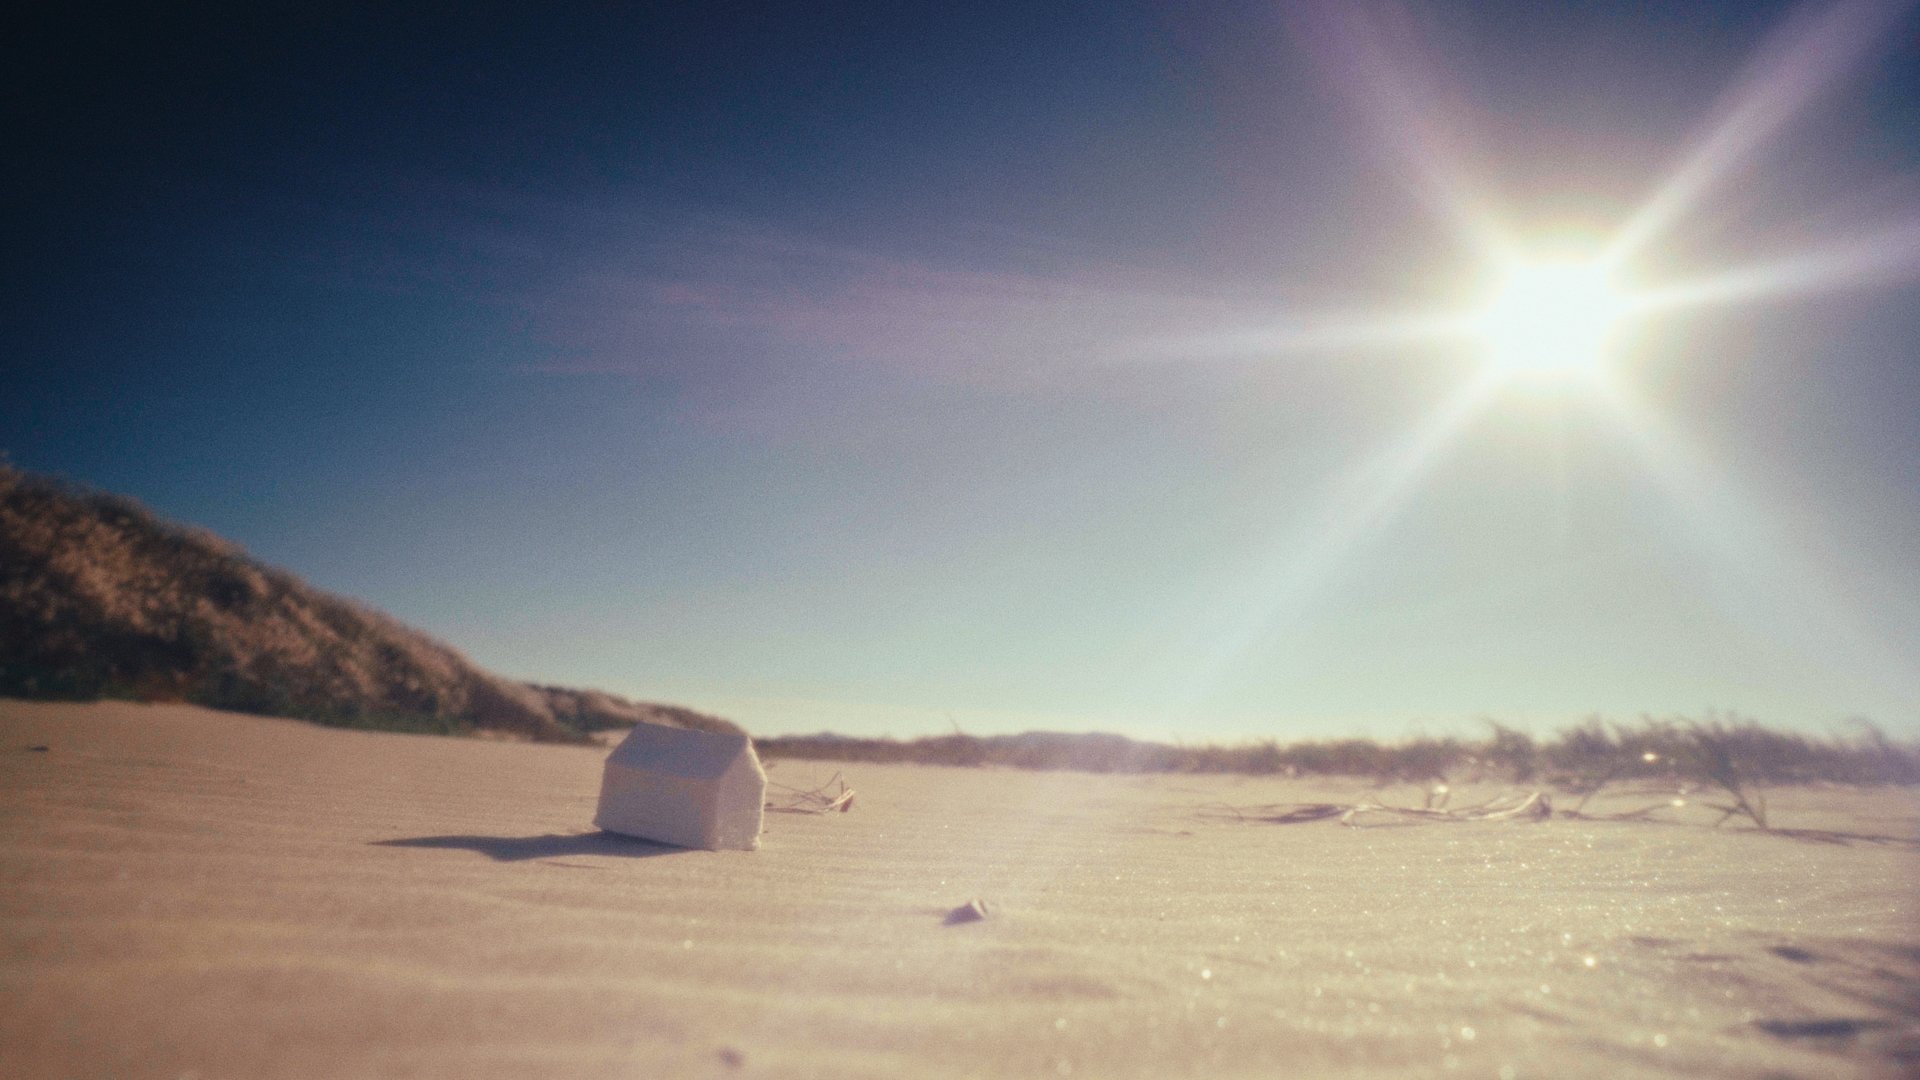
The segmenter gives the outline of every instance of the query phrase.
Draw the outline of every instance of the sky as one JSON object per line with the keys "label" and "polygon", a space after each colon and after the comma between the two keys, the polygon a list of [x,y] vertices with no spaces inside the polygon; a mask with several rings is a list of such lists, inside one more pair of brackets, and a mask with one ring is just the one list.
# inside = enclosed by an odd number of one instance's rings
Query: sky
{"label": "sky", "polygon": [[[1195,741],[1483,731],[1486,718],[1546,734],[1589,717],[1736,716],[1821,734],[1864,720],[1920,738],[1920,106],[1920,19],[1911,3],[1124,3],[483,5],[58,5],[6,16],[0,446],[14,465],[123,493],[426,630],[504,675],[710,709],[763,734],[1102,731]],[[1598,259],[1631,305],[1579,371],[1518,375],[1485,313],[1520,269]],[[1516,315],[1555,343],[1574,323],[1549,299]]]}

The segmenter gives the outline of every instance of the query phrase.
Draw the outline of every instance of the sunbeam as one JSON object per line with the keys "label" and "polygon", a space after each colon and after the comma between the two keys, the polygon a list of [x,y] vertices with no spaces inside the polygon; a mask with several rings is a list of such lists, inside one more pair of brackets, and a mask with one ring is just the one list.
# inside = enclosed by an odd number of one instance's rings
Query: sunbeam
{"label": "sunbeam", "polygon": [[1615,235],[1606,257],[1615,262],[1630,258],[1683,217],[1716,182],[1794,118],[1820,91],[1850,70],[1898,17],[1913,6],[1913,0],[1842,0],[1823,9],[1805,7],[1791,17],[1752,64],[1741,84],[1728,95],[1719,120],[1655,193]]}
{"label": "sunbeam", "polygon": [[1636,311],[1651,312],[1706,305],[1729,304],[1854,287],[1898,283],[1920,277],[1920,219],[1873,236],[1760,265],[1736,268],[1633,294],[1632,305]]}
{"label": "sunbeam", "polygon": [[1748,633],[1784,651],[1810,657],[1827,668],[1877,683],[1909,700],[1920,702],[1920,669],[1855,620],[1815,562],[1798,553],[1773,520],[1682,433],[1620,380],[1605,380],[1596,396],[1671,510],[1682,521],[1708,571],[1697,580],[1725,616]]}
{"label": "sunbeam", "polygon": [[1507,230],[1466,163],[1475,158],[1471,148],[1463,144],[1456,127],[1437,105],[1449,96],[1435,66],[1417,61],[1417,41],[1404,12],[1385,5],[1323,4],[1292,8],[1296,31],[1330,78],[1345,85],[1346,97],[1383,147],[1409,171],[1408,181],[1422,204],[1462,244],[1491,259],[1506,256],[1512,246]]}
{"label": "sunbeam", "polygon": [[1398,442],[1354,468],[1336,484],[1301,538],[1277,551],[1227,617],[1212,621],[1203,657],[1189,666],[1188,701],[1198,700],[1220,682],[1227,669],[1262,635],[1274,632],[1299,615],[1346,560],[1391,524],[1442,454],[1497,393],[1503,380],[1490,369],[1465,382]]}
{"label": "sunbeam", "polygon": [[1383,313],[1373,314],[1327,314],[1290,316],[1270,324],[1216,333],[1146,341],[1115,352],[1119,359],[1185,361],[1341,352],[1390,347],[1426,345],[1472,333],[1472,317],[1458,313]]}

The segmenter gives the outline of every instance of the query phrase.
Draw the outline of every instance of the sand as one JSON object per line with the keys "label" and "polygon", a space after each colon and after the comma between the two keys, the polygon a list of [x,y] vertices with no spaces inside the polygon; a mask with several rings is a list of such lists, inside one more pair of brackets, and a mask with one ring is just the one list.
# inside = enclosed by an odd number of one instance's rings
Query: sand
{"label": "sand", "polygon": [[[1687,807],[1671,823],[1491,822],[1366,829],[1240,822],[1223,807],[1418,795],[1354,782],[1187,776],[1134,777],[900,766],[839,766],[859,796],[850,814],[771,815],[758,852],[680,852],[590,830],[604,750],[342,731],[179,706],[0,704],[0,1075],[11,1077],[1404,1077],[1894,1077],[1920,1070],[1920,800],[1910,791],[1772,791],[1774,824],[1826,833],[1760,834]],[[803,788],[828,779],[837,767],[780,762],[772,779]],[[992,907],[987,920],[947,926],[947,911],[977,897]]]}

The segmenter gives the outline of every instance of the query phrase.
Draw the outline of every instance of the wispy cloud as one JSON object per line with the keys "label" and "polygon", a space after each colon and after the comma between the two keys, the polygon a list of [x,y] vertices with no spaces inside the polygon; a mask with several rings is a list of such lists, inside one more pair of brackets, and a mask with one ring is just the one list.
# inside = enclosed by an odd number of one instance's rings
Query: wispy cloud
{"label": "wispy cloud", "polygon": [[840,361],[944,381],[998,380],[1041,370],[1092,363],[1138,352],[1143,342],[1217,326],[1233,316],[1233,304],[1200,285],[1110,266],[1042,272],[966,268],[825,244],[767,228],[682,226],[666,236],[655,232],[589,258],[576,272],[546,284],[544,294],[529,299],[543,326],[580,356],[541,366],[551,371],[622,371],[649,375],[685,363],[722,368],[771,362]]}

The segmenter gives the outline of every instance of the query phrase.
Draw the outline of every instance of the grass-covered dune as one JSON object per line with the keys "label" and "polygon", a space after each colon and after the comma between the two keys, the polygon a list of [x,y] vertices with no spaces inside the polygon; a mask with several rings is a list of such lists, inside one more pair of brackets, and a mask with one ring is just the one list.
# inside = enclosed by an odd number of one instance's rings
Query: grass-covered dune
{"label": "grass-covered dune", "polygon": [[340,726],[454,734],[488,729],[543,741],[583,742],[592,731],[649,722],[712,730],[739,731],[728,721],[676,707],[637,703],[603,692],[527,684],[481,670],[452,648],[368,606],[315,589],[288,572],[257,562],[237,546],[205,531],[167,522],[130,499],[34,475],[0,464],[0,696],[44,700],[126,699],[187,702],[221,709],[304,719]]}
{"label": "grass-covered dune", "polygon": [[1613,780],[1675,777],[1705,782],[1771,785],[1803,783],[1920,784],[1920,748],[1895,744],[1864,723],[1855,735],[1818,739],[1770,730],[1748,721],[1641,720],[1634,725],[1607,724],[1595,719],[1543,741],[1493,723],[1486,739],[1420,738],[1385,745],[1368,739],[1191,746],[1135,741],[1117,735],[1038,733],[982,737],[960,734],[904,741],[819,735],[757,740],[758,752],[769,758],[1063,769],[1102,773],[1216,773],[1361,776],[1387,781],[1425,782],[1453,778],[1494,778],[1522,782],[1541,781],[1572,790],[1590,790]]}

